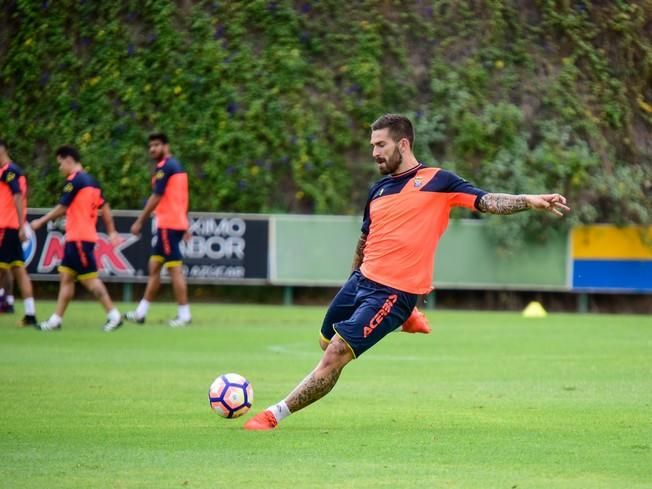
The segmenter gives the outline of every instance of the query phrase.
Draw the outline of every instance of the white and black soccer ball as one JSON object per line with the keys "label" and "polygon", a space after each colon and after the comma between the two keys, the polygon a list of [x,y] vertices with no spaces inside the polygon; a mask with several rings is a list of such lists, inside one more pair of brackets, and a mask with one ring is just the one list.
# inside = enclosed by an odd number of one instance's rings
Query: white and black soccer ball
{"label": "white and black soccer ball", "polygon": [[66,230],[66,224],[67,220],[65,216],[61,217],[53,220],[48,223],[48,230],[53,230],[61,232],[65,232]]}
{"label": "white and black soccer ball", "polygon": [[211,409],[219,415],[226,418],[236,418],[246,413],[252,406],[254,395],[252,386],[247,379],[240,375],[235,373],[228,373],[219,376],[214,380],[209,389],[208,396]]}

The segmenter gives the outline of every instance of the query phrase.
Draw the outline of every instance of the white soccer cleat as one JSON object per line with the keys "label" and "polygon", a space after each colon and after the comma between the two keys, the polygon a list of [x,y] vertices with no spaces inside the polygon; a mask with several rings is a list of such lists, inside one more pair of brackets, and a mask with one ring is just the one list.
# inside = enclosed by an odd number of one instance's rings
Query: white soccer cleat
{"label": "white soccer cleat", "polygon": [[106,322],[103,326],[103,331],[107,332],[111,332],[119,328],[123,323],[122,318],[118,317],[117,319],[113,319],[107,318]]}
{"label": "white soccer cleat", "polygon": [[174,317],[176,318],[170,320],[168,323],[170,327],[175,328],[182,328],[187,326],[191,324],[191,320],[190,318],[185,320],[178,318],[180,317]]}
{"label": "white soccer cleat", "polygon": [[145,317],[141,317],[137,316],[136,311],[129,311],[122,315],[125,320],[139,324],[143,324],[145,321]]}
{"label": "white soccer cleat", "polygon": [[44,321],[37,325],[35,327],[41,331],[57,331],[61,330],[62,325],[61,323],[55,324],[51,323],[48,319],[48,321]]}

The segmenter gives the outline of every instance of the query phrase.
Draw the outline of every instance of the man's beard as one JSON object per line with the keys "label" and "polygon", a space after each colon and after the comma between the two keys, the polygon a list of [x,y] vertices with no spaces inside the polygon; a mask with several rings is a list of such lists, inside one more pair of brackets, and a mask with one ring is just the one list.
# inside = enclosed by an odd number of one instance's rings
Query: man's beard
{"label": "man's beard", "polygon": [[382,175],[392,174],[398,169],[402,162],[402,156],[397,147],[394,152],[390,157],[389,160],[382,159],[380,160],[376,159],[377,163],[381,163],[384,162],[384,168],[379,166],[379,170]]}

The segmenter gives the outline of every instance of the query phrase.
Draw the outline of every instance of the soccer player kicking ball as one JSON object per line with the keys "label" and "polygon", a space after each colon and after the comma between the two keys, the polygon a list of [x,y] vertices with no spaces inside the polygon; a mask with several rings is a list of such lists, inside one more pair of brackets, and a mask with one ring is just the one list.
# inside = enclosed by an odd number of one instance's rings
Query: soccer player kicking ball
{"label": "soccer player kicking ball", "polygon": [[160,286],[160,274],[164,265],[168,270],[178,307],[177,317],[168,322],[171,327],[185,327],[191,323],[191,316],[188,302],[186,281],[183,274],[180,241],[188,237],[188,180],[187,175],[178,160],[171,155],[167,136],[161,132],[149,136],[149,155],[156,163],[152,183],[153,191],[148,199],[142,212],[130,229],[133,235],[139,235],[145,222],[155,211],[157,230],[156,242],[149,263],[149,275],[145,293],[136,310],[127,312],[123,317],[128,320],[140,324],[144,323],[150,304],[155,298]]}
{"label": "soccer player kicking ball", "polygon": [[113,331],[122,325],[121,315],[114,306],[103,282],[99,279],[94,252],[97,237],[96,224],[99,209],[112,244],[116,246],[121,241],[115,228],[109,205],[104,199],[99,184],[83,169],[79,153],[74,147],[65,145],[57,148],[56,155],[60,171],[66,180],[58,205],[43,216],[30,222],[32,229],[37,230],[49,221],[66,215],[64,258],[58,268],[60,276],[60,287],[55,311],[48,320],[36,327],[42,331],[52,331],[61,329],[64,313],[75,292],[75,280],[79,280],[101,303],[107,314],[107,319],[103,327],[104,332]]}
{"label": "soccer player kicking ball", "polygon": [[25,240],[25,232],[24,227],[27,210],[27,181],[21,169],[11,160],[7,151],[6,143],[0,140],[0,267],[3,271],[3,286],[6,285],[7,293],[7,303],[5,307],[7,312],[13,312],[13,294],[11,290],[11,274],[16,281],[23,297],[25,314],[19,324],[23,326],[36,325],[35,308],[32,285],[24,263],[24,255],[21,242]]}
{"label": "soccer player kicking ball", "polygon": [[372,124],[370,141],[373,157],[380,173],[385,176],[372,187],[365,207],[362,234],[357,246],[356,255],[359,266],[334,298],[323,321],[320,342],[324,354],[313,371],[283,400],[248,420],[243,427],[248,430],[271,430],[283,419],[325,396],[335,385],[344,367],[406,321],[413,311],[418,295],[430,292],[435,252],[439,239],[447,227],[451,207],[460,206],[494,214],[510,214],[530,209],[545,210],[559,217],[569,211],[564,197],[558,194],[532,195],[517,195],[488,193],[475,187],[449,171],[425,166],[418,162],[413,153],[414,134],[411,121],[404,116],[389,114],[381,117]]}

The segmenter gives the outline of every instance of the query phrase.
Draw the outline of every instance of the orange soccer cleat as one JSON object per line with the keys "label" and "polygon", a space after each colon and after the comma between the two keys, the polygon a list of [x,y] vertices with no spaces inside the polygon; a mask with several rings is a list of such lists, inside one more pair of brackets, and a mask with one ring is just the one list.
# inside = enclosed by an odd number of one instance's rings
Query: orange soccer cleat
{"label": "orange soccer cleat", "polygon": [[419,333],[428,334],[431,332],[431,328],[428,323],[428,321],[424,314],[419,311],[415,306],[413,310],[409,317],[402,326],[401,331],[409,333]]}
{"label": "orange soccer cleat", "polygon": [[257,414],[246,422],[243,426],[245,430],[254,431],[265,431],[274,429],[278,423],[276,419],[270,410],[266,410]]}

